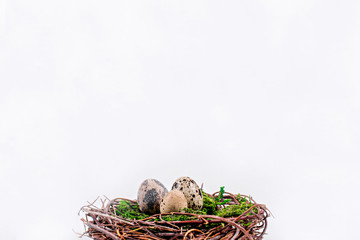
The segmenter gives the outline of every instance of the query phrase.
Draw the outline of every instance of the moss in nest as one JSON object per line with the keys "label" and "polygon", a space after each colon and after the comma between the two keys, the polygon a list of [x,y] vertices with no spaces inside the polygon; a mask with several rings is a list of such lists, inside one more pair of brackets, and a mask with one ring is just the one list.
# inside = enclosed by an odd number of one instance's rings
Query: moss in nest
{"label": "moss in nest", "polygon": [[[236,198],[240,204],[243,203],[247,203],[248,201],[246,198],[241,196],[241,194],[238,194],[236,197]],[[251,204],[251,198],[249,195],[250,202]]]}
{"label": "moss in nest", "polygon": [[201,189],[203,196],[203,206],[201,210],[202,211],[206,214],[212,215],[216,215],[217,209],[217,204],[215,198],[212,197],[208,195],[202,190]]}
{"label": "moss in nest", "polygon": [[[254,205],[246,200],[245,198],[238,199],[239,201],[239,205],[231,205],[227,206],[217,213],[218,216],[223,217],[236,217],[242,214]],[[248,215],[253,215],[253,213],[258,213],[258,210],[255,206],[252,210],[245,214]]]}
{"label": "moss in nest", "polygon": [[134,219],[138,220],[143,219],[148,217],[150,216],[146,214],[141,212],[137,203],[130,203],[130,202],[125,200],[121,200],[118,206],[116,206],[116,215],[120,216],[124,218],[133,220]]}
{"label": "moss in nest", "polygon": [[[178,221],[193,220],[197,219],[196,217],[184,215],[166,215],[161,218],[165,221]],[[159,221],[162,220],[158,218],[157,220]]]}
{"label": "moss in nest", "polygon": [[[228,199],[222,199],[224,189],[222,186],[219,197],[214,197],[210,196],[201,190],[203,195],[203,208],[200,210],[194,210],[188,207],[182,210],[187,213],[191,213],[201,215],[214,215],[222,217],[235,217],[240,215],[246,211],[255,204],[249,202],[247,198],[243,197],[239,194],[236,197],[239,202],[239,205],[229,205],[219,210],[218,209],[218,205],[222,205],[226,203]],[[121,200],[116,208],[116,215],[117,215],[123,218],[134,220],[134,219],[138,220],[143,219],[150,216],[141,212],[137,203],[125,200]],[[197,217],[184,215],[163,215],[162,220],[167,221],[177,221],[194,220],[198,219]],[[254,209],[245,215],[252,215],[254,211],[254,213],[258,213],[258,208],[252,208]],[[150,220],[153,221],[162,221],[159,217]]]}

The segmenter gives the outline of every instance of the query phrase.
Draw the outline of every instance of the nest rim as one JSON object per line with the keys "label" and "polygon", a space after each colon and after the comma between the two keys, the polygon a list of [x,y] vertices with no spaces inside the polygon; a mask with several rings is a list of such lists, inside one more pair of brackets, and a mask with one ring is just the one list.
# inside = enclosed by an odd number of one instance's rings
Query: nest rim
{"label": "nest rim", "polygon": [[[79,237],[86,236],[92,239],[111,239],[115,240],[136,239],[151,239],[155,240],[176,239],[205,239],[210,240],[225,239],[229,239],[233,240],[237,239],[262,240],[268,226],[267,219],[272,214],[264,204],[258,204],[251,196],[240,194],[235,195],[229,192],[224,192],[223,199],[230,199],[229,203],[222,205],[217,205],[218,208],[224,208],[230,205],[239,205],[239,201],[235,197],[239,195],[254,205],[238,216],[232,217],[222,217],[215,215],[208,215],[182,212],[162,213],[153,214],[141,220],[123,218],[117,215],[114,207],[118,205],[120,201],[128,201],[133,204],[137,204],[137,201],[119,197],[111,200],[109,198],[101,199],[102,207],[98,208],[94,204],[99,198],[99,197],[92,203],[81,208],[80,211],[85,212],[85,218],[80,219],[84,222],[85,232]],[[195,217],[195,220],[166,221],[161,218],[170,215],[183,215]],[[223,223],[218,226],[210,228],[205,227],[210,223]],[[211,197],[215,197],[219,195],[219,191],[212,194],[205,193]],[[250,226],[243,226],[240,221],[250,222]],[[182,225],[191,226],[186,229],[182,229]],[[143,231],[141,232],[135,231],[134,228]],[[252,210],[257,208],[257,214]],[[162,221],[155,221],[158,217]],[[250,215],[246,214],[253,213]]]}

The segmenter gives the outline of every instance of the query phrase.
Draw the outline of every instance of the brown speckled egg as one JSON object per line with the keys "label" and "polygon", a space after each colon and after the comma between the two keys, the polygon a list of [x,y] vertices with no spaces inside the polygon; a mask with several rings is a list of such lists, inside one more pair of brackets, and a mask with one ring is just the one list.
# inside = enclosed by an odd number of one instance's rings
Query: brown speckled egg
{"label": "brown speckled egg", "polygon": [[164,185],[157,180],[155,179],[148,179],[144,181],[143,181],[139,188],[137,198],[137,200],[140,210],[141,211],[148,214],[152,214],[159,213],[160,211],[160,203],[162,199],[168,191],[167,190]]}
{"label": "brown speckled egg", "polygon": [[172,187],[172,190],[178,190],[182,192],[187,200],[188,206],[188,207],[193,209],[195,210],[199,210],[202,208],[203,204],[203,198],[202,193],[199,187],[196,182],[192,179],[188,177],[179,177],[174,183]]}
{"label": "brown speckled egg", "polygon": [[177,190],[172,190],[167,193],[161,201],[160,206],[160,211],[161,213],[165,213],[178,212],[183,211],[184,208],[187,208],[188,204],[187,205],[187,200],[182,192]]}

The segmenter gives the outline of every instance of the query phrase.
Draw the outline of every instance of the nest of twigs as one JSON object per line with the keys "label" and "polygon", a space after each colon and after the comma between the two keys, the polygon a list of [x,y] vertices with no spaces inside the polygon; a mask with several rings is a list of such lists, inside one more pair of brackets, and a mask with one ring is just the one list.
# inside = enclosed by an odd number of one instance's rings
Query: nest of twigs
{"label": "nest of twigs", "polygon": [[[85,213],[85,217],[81,219],[85,226],[85,232],[81,235],[95,239],[104,240],[111,239],[115,240],[136,239],[147,239],[158,240],[169,239],[173,240],[178,239],[191,239],[222,240],[229,239],[256,240],[263,239],[267,225],[267,217],[271,215],[265,205],[256,203],[250,196],[241,195],[242,199],[246,199],[252,205],[247,210],[238,216],[224,217],[191,213],[177,212],[166,214],[155,214],[140,220],[124,218],[116,214],[116,208],[121,201],[126,200],[131,204],[137,204],[136,200],[130,200],[122,198],[118,198],[111,200],[108,199],[102,200],[102,207],[98,208],[93,203],[81,208],[81,211]],[[227,200],[225,205],[217,205],[218,209],[224,208],[230,205],[239,205],[238,197],[231,193],[225,192],[222,197]],[[184,220],[169,220],[169,216],[180,216],[184,216]],[[213,197],[217,196],[219,192],[207,195]],[[166,216],[167,220],[163,220]]]}

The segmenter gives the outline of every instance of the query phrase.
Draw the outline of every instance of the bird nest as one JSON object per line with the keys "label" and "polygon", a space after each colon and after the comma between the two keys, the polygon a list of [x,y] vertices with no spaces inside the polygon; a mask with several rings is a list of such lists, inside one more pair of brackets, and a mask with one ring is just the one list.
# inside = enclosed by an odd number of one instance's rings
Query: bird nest
{"label": "bird nest", "polygon": [[[116,240],[135,239],[150,240],[179,239],[191,239],[222,240],[227,239],[258,240],[263,239],[267,225],[267,218],[271,215],[265,205],[256,203],[250,196],[242,195],[236,195],[226,192],[221,195],[222,203],[216,202],[216,210],[213,214],[205,214],[197,212],[176,212],[164,214],[156,214],[136,219],[119,214],[119,206],[124,202],[128,203],[130,207],[138,207],[136,201],[122,198],[111,199],[101,199],[102,205],[99,209],[92,202],[80,209],[85,215],[82,219],[85,226],[85,231],[81,236],[86,236],[92,239],[104,240],[111,239]],[[212,194],[203,194],[211,199],[219,199],[219,192]],[[227,211],[232,209],[241,208],[241,206],[247,206],[240,211]]]}

